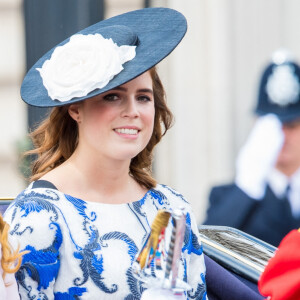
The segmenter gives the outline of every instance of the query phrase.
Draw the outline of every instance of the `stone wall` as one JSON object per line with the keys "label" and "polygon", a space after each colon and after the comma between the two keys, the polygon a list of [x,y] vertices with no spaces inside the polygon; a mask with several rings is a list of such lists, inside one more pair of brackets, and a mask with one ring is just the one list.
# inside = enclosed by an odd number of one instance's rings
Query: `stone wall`
{"label": "stone wall", "polygon": [[[170,7],[181,11],[187,18],[189,27],[185,38],[177,49],[157,67],[167,90],[169,104],[175,115],[175,125],[156,149],[154,171],[159,182],[168,184],[183,193],[192,204],[199,222],[204,219],[209,189],[212,185],[232,181],[235,172],[234,163],[239,149],[245,140],[254,120],[253,110],[256,101],[258,78],[263,67],[267,62],[272,52],[282,46],[289,48],[298,58],[300,54],[300,45],[298,37],[300,2],[296,0],[187,0],[152,0],[152,5]],[[25,67],[24,34],[21,0],[0,0],[0,101],[1,105],[0,196],[15,196],[25,184],[18,172],[17,146],[26,134],[26,108],[19,96],[19,89]],[[144,0],[106,0],[106,17],[143,7]]]}

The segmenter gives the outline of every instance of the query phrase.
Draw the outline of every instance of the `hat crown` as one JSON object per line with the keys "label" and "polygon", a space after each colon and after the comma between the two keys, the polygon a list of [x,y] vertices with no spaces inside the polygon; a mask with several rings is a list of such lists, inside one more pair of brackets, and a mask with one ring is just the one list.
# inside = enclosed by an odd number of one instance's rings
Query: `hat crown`
{"label": "hat crown", "polygon": [[[106,92],[131,80],[142,74],[156,65],[173,51],[185,35],[187,28],[187,22],[184,16],[179,12],[170,8],[156,7],[152,7],[129,12],[101,21],[78,32],[79,35],[94,35],[99,34],[105,39],[111,39],[118,47],[122,47],[122,51],[130,46],[135,46],[135,57],[122,63],[122,70],[110,78],[107,84],[102,86],[98,87],[98,81],[92,80],[95,76],[87,76],[90,78],[91,86],[96,88],[81,96],[77,94],[75,87],[71,99],[62,102],[50,96],[39,71],[47,60],[49,60],[56,48],[63,46],[71,40],[69,38],[60,43],[41,57],[31,68],[27,73],[22,83],[21,90],[21,96],[24,101],[30,105],[41,107],[51,107],[69,104],[88,99],[100,94]],[[69,72],[76,82],[83,82],[76,77],[77,74],[86,74],[78,72],[77,73]],[[96,70],[93,75],[99,71],[98,67],[88,69],[91,70]],[[97,46],[90,50],[97,51]],[[57,82],[61,85],[61,80]],[[103,68],[103,72],[107,73]]]}
{"label": "hat crown", "polygon": [[133,46],[138,44],[138,37],[136,33],[131,30],[132,29],[127,26],[121,25],[112,25],[110,26],[102,27],[101,32],[95,28],[95,29],[94,33],[89,27],[89,30],[85,29],[79,32],[78,34],[93,34],[99,33],[105,38],[108,39],[112,39],[114,43],[115,43],[119,46],[126,45]]}

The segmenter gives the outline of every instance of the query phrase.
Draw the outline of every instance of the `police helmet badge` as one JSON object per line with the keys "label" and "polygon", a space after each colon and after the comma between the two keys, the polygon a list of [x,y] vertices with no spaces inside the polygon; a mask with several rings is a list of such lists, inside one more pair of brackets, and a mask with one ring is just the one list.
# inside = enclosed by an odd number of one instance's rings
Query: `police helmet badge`
{"label": "police helmet badge", "polygon": [[278,65],[274,66],[272,74],[268,78],[266,86],[266,91],[268,95],[271,102],[280,106],[285,106],[297,102],[298,100],[300,89],[299,79],[295,74],[295,67],[288,63],[284,63],[286,64]]}
{"label": "police helmet badge", "polygon": [[271,62],[267,65],[262,74],[260,81],[258,100],[255,112],[259,115],[274,114],[279,118],[281,122],[290,122],[300,118],[300,67],[295,61],[290,52],[285,49],[279,49],[273,54]]}

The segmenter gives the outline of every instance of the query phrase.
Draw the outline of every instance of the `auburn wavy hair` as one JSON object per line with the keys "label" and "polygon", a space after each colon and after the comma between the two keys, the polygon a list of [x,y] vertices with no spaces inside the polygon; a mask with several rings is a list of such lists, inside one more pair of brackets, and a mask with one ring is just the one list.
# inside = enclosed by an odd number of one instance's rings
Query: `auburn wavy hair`
{"label": "auburn wavy hair", "polygon": [[[76,122],[71,117],[68,112],[69,105],[59,107],[55,107],[47,118],[41,123],[39,127],[30,134],[34,147],[35,148],[24,155],[38,155],[32,166],[32,172],[31,181],[37,180],[45,174],[58,166],[68,159],[74,152],[78,144],[78,127]],[[160,141],[167,131],[172,126],[173,116],[166,103],[166,97],[164,88],[155,67],[149,70],[152,78],[155,110],[154,129],[148,144],[140,153],[131,160],[130,167],[130,173],[137,182],[148,189],[155,187],[156,182],[152,175],[152,171],[153,149]]]}
{"label": "auburn wavy hair", "polygon": [[25,252],[19,253],[19,247],[17,250],[13,250],[13,249],[9,243],[8,240],[9,225],[4,221],[1,215],[0,216],[0,244],[2,248],[2,251],[1,266],[3,270],[3,277],[4,279],[6,273],[15,273],[19,268],[21,264],[22,260],[22,255],[26,253]]}

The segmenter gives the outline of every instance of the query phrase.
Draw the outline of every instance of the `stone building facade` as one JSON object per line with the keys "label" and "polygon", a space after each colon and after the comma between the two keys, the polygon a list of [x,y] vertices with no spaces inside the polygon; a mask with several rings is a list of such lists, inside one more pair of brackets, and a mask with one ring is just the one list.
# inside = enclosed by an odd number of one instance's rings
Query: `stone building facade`
{"label": "stone building facade", "polygon": [[[159,71],[167,90],[168,102],[175,115],[175,124],[163,141],[156,149],[154,171],[159,182],[170,185],[184,194],[192,204],[199,222],[203,220],[207,204],[207,195],[211,185],[228,182],[233,179],[235,158],[254,121],[253,109],[256,101],[258,80],[261,71],[273,51],[282,46],[290,49],[297,58],[300,54],[300,43],[298,37],[300,2],[296,0],[186,0],[152,0],[150,5],[170,7],[181,11],[187,18],[189,27],[186,36],[174,53],[159,65]],[[25,70],[24,33],[22,17],[22,0],[0,0],[0,37],[2,46],[0,50],[0,98],[1,112],[0,183],[0,196],[15,196],[25,184],[18,170],[18,145],[22,144],[27,129],[26,109],[19,96],[19,87]],[[145,0],[106,0],[106,18],[119,13],[143,7]]]}

